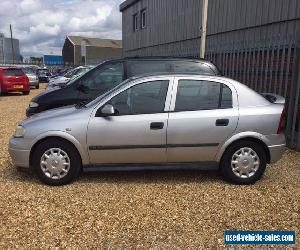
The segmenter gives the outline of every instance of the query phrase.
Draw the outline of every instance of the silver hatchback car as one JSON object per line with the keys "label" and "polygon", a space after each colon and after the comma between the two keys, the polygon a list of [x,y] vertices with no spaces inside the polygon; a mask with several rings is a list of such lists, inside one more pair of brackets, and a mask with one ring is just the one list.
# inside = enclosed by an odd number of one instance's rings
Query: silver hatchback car
{"label": "silver hatchback car", "polygon": [[250,184],[260,179],[265,170],[267,163],[274,163],[281,158],[285,148],[283,105],[271,103],[259,94],[240,83],[224,77],[193,75],[154,75],[131,78],[89,103],[84,103],[52,110],[35,115],[21,122],[9,144],[9,151],[15,166],[25,168],[31,168],[45,184],[60,185],[70,183],[83,170],[98,168],[123,169],[145,169],[178,167],[187,168],[191,166],[208,167],[212,169],[218,168],[223,176],[231,182],[242,184]]}

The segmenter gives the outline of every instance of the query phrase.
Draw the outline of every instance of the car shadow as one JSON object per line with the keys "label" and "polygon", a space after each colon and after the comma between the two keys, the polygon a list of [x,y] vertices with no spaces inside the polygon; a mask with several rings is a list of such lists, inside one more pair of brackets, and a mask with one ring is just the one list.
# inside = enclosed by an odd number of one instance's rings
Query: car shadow
{"label": "car shadow", "polygon": [[[182,184],[195,183],[195,182],[204,184],[209,183],[222,183],[224,182],[217,170],[203,170],[187,169],[163,170],[152,170],[150,169],[144,170],[117,171],[111,170],[88,172],[81,172],[78,178],[75,179],[74,183],[78,185],[90,183],[99,184],[137,184]],[[24,169],[18,169],[7,159],[4,170],[3,178],[10,181],[39,185],[43,185],[32,171]]]}
{"label": "car shadow", "polygon": [[130,171],[106,171],[86,172],[82,172],[77,180],[78,182],[83,183],[125,183],[123,184],[134,183],[155,184],[159,183],[166,184],[187,183],[195,182],[202,183],[223,182],[218,173],[218,171],[212,170],[138,170],[140,171],[134,170]]}
{"label": "car shadow", "polygon": [[8,93],[2,93],[0,97],[1,98],[5,98],[13,96],[23,96],[23,93],[19,92],[10,92]]}

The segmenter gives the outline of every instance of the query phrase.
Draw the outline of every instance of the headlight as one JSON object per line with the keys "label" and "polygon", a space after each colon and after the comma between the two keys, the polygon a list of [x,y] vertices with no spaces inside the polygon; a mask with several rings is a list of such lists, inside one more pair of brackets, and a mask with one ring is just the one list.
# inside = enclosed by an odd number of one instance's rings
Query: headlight
{"label": "headlight", "polygon": [[30,102],[29,107],[31,108],[35,108],[39,106],[39,104],[34,102]]}
{"label": "headlight", "polygon": [[19,138],[24,137],[25,131],[25,129],[20,125],[18,125],[15,131],[14,136],[14,137]]}

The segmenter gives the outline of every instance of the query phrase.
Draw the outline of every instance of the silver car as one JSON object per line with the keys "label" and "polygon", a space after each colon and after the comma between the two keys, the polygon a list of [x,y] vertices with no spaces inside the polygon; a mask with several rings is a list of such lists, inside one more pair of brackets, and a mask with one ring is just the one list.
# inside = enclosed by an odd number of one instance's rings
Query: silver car
{"label": "silver car", "polygon": [[36,74],[36,72],[35,68],[31,67],[23,67],[22,69],[24,73],[25,73],[29,80],[30,84],[30,86],[32,86],[36,88],[37,89],[39,89],[39,80]]}
{"label": "silver car", "polygon": [[227,78],[211,76],[191,75],[154,75],[132,78],[122,83],[112,90],[89,103],[84,103],[43,112],[26,119],[19,124],[9,144],[9,151],[14,164],[19,167],[32,169],[44,183],[51,185],[62,185],[70,182],[82,171],[96,168],[125,170],[179,167],[187,169],[195,166],[218,169],[227,180],[241,184],[252,184],[263,175],[267,163],[274,163],[281,158],[285,148],[283,105],[271,103],[259,94],[240,83]]}

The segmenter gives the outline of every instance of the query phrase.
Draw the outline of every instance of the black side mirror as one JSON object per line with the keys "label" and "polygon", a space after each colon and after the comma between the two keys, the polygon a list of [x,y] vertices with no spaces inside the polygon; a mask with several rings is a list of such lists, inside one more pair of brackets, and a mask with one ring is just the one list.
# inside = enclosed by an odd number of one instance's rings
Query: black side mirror
{"label": "black side mirror", "polygon": [[86,93],[88,93],[88,88],[85,86],[81,84],[79,84],[76,89],[81,92]]}
{"label": "black side mirror", "polygon": [[114,107],[110,104],[107,104],[102,107],[103,108],[98,109],[97,114],[96,112],[96,117],[107,117],[112,116],[116,114],[116,111]]}

